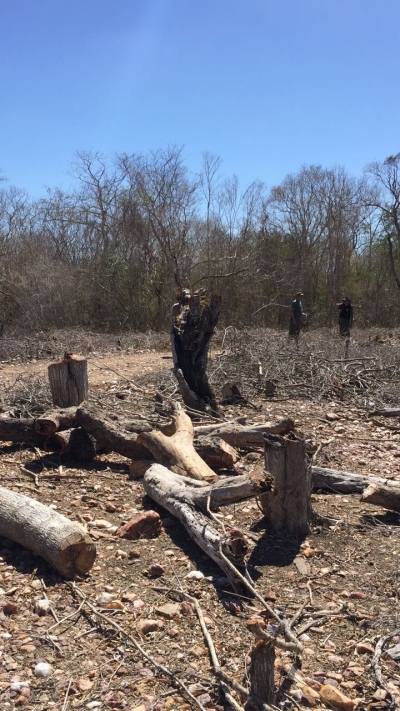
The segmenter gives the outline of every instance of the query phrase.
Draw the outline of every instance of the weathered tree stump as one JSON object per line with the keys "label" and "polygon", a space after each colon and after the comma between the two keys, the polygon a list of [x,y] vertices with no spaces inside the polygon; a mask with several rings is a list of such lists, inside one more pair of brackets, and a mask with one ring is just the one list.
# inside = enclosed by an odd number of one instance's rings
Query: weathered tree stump
{"label": "weathered tree stump", "polygon": [[292,434],[285,437],[274,435],[265,435],[265,455],[266,469],[274,479],[273,491],[263,494],[260,498],[261,505],[266,519],[271,529],[277,532],[285,532],[298,535],[303,535],[309,533],[309,523],[312,514],[310,497],[311,487],[311,469],[308,464],[306,453],[306,444],[304,438],[300,439]]}
{"label": "weathered tree stump", "polygon": [[250,653],[251,662],[249,671],[250,685],[250,698],[245,706],[246,711],[253,711],[263,708],[263,704],[275,704],[275,681],[274,677],[275,653],[275,641],[269,634],[264,631],[266,623],[258,618],[252,618],[247,621],[247,628],[255,635],[256,641]]}
{"label": "weathered tree stump", "polygon": [[88,396],[88,385],[87,362],[85,357],[76,355],[66,352],[63,359],[59,362],[48,365],[48,372],[50,388],[54,405],[58,407],[65,408],[73,406],[78,406],[86,400]]}
{"label": "weathered tree stump", "polygon": [[50,563],[61,575],[68,578],[86,574],[92,566],[96,556],[95,544],[81,526],[34,499],[7,489],[0,486],[0,535],[10,539],[33,551]]}
{"label": "weathered tree stump", "polygon": [[171,313],[171,344],[174,366],[174,372],[177,379],[182,397],[187,406],[198,411],[203,411],[209,406],[214,413],[217,413],[217,406],[214,392],[209,382],[206,371],[207,367],[209,344],[219,318],[221,298],[213,293],[209,298],[206,293],[196,293],[192,294],[187,290],[182,290],[179,301],[173,305]]}

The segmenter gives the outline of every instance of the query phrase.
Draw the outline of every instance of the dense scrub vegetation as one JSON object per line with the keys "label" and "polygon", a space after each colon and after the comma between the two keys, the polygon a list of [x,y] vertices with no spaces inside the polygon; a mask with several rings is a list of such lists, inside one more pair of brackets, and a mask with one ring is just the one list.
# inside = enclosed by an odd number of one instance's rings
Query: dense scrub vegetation
{"label": "dense scrub vegetation", "polygon": [[286,177],[280,185],[269,188],[257,180],[242,190],[237,177],[223,177],[219,158],[204,153],[202,174],[192,175],[185,165],[182,149],[174,147],[141,155],[117,155],[111,159],[96,153],[78,153],[73,166],[74,182],[70,193],[51,187],[44,198],[33,200],[19,189],[3,182],[0,192],[0,321],[8,327],[23,328],[26,333],[47,328],[80,327],[104,330],[160,330],[168,327],[169,311],[177,287],[214,289],[223,295],[223,322],[237,326],[243,323],[257,327],[287,324],[289,303],[298,287],[305,292],[304,304],[312,326],[328,325],[337,318],[328,297],[340,298],[349,293],[355,305],[355,322],[358,326],[399,324],[400,254],[400,154],[368,166],[362,179],[349,176],[342,167],[306,166]]}

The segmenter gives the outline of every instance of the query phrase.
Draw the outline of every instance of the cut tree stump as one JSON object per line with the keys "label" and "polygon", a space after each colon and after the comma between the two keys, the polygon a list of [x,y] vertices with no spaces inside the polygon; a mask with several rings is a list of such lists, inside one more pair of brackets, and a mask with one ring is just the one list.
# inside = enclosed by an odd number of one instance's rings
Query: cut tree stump
{"label": "cut tree stump", "polygon": [[174,372],[177,379],[182,397],[187,406],[198,411],[204,411],[209,407],[216,415],[218,411],[214,392],[209,382],[206,371],[207,367],[209,344],[218,321],[221,304],[221,297],[214,294],[208,295],[204,292],[190,294],[189,289],[181,290],[179,301],[173,305],[171,312],[171,344],[174,366]]}
{"label": "cut tree stump", "polygon": [[263,704],[275,704],[275,681],[274,677],[275,665],[275,647],[273,638],[268,635],[263,636],[263,628],[265,628],[265,622],[259,619],[251,619],[247,620],[246,627],[256,636],[256,641],[250,653],[250,659],[251,659],[249,672],[251,697],[245,706],[246,711],[254,711],[263,708]]}
{"label": "cut tree stump", "polygon": [[88,399],[88,385],[87,362],[85,357],[66,352],[63,359],[59,362],[48,365],[48,372],[50,388],[54,405],[58,407],[65,408],[72,406],[78,406]]}
{"label": "cut tree stump", "polygon": [[378,485],[375,483],[371,483],[364,491],[361,497],[361,501],[371,504],[383,507],[383,508],[400,513],[400,487],[397,491],[395,488],[382,485]]}
{"label": "cut tree stump", "polygon": [[284,532],[301,536],[309,532],[309,525],[312,515],[310,495],[311,491],[311,469],[308,464],[306,452],[306,441],[302,438],[297,438],[292,433],[287,436],[271,435],[265,435],[265,455],[266,469],[272,476],[274,480],[273,490],[264,494],[260,497],[261,506],[267,522],[271,529],[276,532]]}
{"label": "cut tree stump", "polygon": [[12,540],[34,552],[43,558],[59,572],[62,576],[70,579],[78,575],[84,575],[90,570],[96,557],[96,550],[94,542],[80,525],[72,521],[41,503],[27,496],[0,487],[0,535]]}

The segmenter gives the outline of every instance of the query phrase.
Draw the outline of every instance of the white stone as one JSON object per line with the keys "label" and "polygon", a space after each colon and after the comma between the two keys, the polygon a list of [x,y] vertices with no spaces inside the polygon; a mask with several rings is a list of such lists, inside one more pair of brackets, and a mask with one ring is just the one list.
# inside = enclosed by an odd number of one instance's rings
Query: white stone
{"label": "white stone", "polygon": [[53,669],[51,665],[45,662],[40,662],[35,666],[34,671],[35,676],[39,677],[44,678],[51,676],[53,672]]}

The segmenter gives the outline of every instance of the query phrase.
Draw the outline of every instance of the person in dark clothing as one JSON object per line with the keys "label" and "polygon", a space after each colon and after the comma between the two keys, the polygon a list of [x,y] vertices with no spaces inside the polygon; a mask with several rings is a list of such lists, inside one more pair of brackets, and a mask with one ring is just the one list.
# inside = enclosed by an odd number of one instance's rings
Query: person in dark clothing
{"label": "person in dark clothing", "polygon": [[300,333],[302,322],[302,304],[301,300],[304,295],[300,290],[296,295],[296,296],[291,305],[291,310],[289,328],[289,335],[298,339]]}
{"label": "person in dark clothing", "polygon": [[345,296],[341,303],[336,303],[334,299],[331,299],[331,303],[338,308],[339,320],[339,332],[341,336],[350,336],[351,329],[353,324],[353,307],[351,301],[348,296]]}

